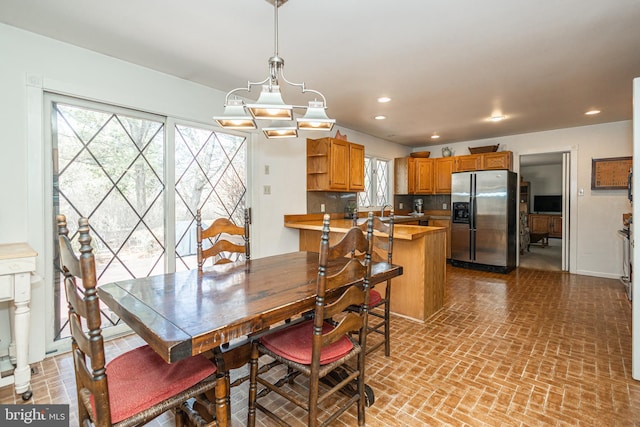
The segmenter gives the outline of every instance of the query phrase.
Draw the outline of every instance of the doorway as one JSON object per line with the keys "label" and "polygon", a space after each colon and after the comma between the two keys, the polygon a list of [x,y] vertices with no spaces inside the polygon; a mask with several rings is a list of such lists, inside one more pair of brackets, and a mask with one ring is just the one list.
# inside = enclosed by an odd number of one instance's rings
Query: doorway
{"label": "doorway", "polygon": [[[569,224],[570,176],[570,152],[551,152],[521,155],[519,169],[521,187],[519,208],[521,217],[521,227],[527,227],[526,233],[530,243],[522,246],[519,261],[519,267],[550,271],[569,271]],[[522,232],[520,238],[525,238]]]}

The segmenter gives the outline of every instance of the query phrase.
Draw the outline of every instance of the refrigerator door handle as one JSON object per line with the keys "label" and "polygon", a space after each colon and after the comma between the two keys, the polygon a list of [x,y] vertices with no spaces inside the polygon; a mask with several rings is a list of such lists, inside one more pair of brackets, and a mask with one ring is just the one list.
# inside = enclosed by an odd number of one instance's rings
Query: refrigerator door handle
{"label": "refrigerator door handle", "polygon": [[469,195],[469,199],[470,203],[469,208],[469,225],[470,229],[475,229],[475,175],[470,173]]}
{"label": "refrigerator door handle", "polygon": [[470,219],[469,223],[470,225],[469,234],[469,258],[472,262],[476,259],[475,255],[476,245],[476,183],[476,174],[472,173],[470,175],[470,210],[469,215]]}

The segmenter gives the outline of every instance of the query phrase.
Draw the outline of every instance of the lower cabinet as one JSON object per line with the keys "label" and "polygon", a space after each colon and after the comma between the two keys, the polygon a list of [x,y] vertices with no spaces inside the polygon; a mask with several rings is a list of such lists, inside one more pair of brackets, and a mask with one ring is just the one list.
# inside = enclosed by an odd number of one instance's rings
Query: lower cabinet
{"label": "lower cabinet", "polygon": [[530,233],[548,233],[548,237],[562,238],[562,215],[544,214],[529,214],[529,225]]}

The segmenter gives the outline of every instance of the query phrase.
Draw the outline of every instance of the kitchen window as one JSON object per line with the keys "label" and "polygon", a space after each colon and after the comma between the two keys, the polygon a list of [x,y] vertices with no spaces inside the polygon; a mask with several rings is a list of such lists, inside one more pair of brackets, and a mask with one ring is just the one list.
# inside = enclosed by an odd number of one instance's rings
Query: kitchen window
{"label": "kitchen window", "polygon": [[365,156],[365,176],[364,191],[357,194],[360,208],[381,207],[390,202],[389,179],[390,161],[373,157]]}

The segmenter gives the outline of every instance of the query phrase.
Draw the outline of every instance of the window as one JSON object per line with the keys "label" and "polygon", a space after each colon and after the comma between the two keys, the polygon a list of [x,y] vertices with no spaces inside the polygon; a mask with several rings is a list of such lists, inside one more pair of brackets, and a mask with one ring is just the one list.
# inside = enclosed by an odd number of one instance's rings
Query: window
{"label": "window", "polygon": [[[247,190],[246,183],[247,145],[245,137],[223,133],[204,127],[173,123],[167,117],[56,95],[47,95],[47,107],[50,111],[53,169],[53,212],[65,214],[70,228],[74,234],[70,235],[77,253],[77,222],[79,217],[88,217],[91,225],[98,283],[106,283],[196,267],[195,218],[197,209],[202,208],[203,222],[206,226],[215,218],[224,216],[242,224]],[[55,279],[53,297],[54,341],[69,337],[65,295],[60,274],[54,274]],[[103,327],[120,324],[120,320],[103,305]],[[57,256],[54,260],[54,272],[59,271]],[[54,235],[54,248],[57,254],[57,239]]]}
{"label": "window", "polygon": [[389,166],[390,162],[388,160],[378,159],[374,157],[365,157],[365,191],[358,193],[359,207],[381,207],[390,202],[389,179]]}

